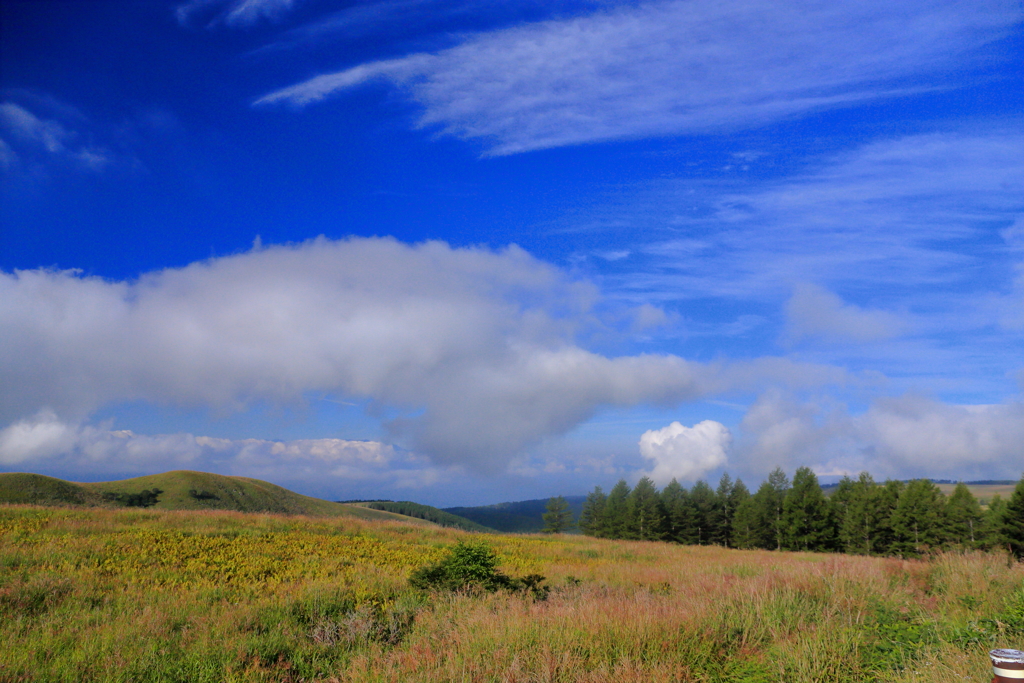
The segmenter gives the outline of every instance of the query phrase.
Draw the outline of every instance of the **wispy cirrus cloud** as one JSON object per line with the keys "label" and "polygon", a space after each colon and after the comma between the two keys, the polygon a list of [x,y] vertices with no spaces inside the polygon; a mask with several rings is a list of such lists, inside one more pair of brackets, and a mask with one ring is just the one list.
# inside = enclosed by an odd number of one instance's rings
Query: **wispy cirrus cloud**
{"label": "wispy cirrus cloud", "polygon": [[453,48],[360,65],[271,92],[255,101],[258,106],[281,102],[304,106],[363,83],[378,80],[397,86],[424,109],[417,125],[465,139],[481,139],[497,155],[603,140],[735,130],[821,110],[913,93],[936,86],[931,77],[954,69],[960,73],[983,60],[981,48],[1008,35],[1024,18],[1019,3],[994,0],[968,6],[958,2],[907,3],[795,1],[765,4],[739,0],[682,0],[629,5],[576,18],[533,23],[469,36]]}
{"label": "wispy cirrus cloud", "polygon": [[749,183],[742,189],[708,182],[670,181],[637,193],[607,220],[643,225],[666,236],[634,251],[647,257],[631,286],[673,291],[676,296],[777,299],[788,294],[798,281],[857,291],[871,291],[881,299],[931,291],[947,296],[954,285],[961,294],[993,291],[1006,285],[1015,259],[1009,241],[1000,235],[1024,213],[1024,136],[1016,128],[981,129],[977,132],[940,132],[877,140],[819,161],[803,173],[780,179]]}
{"label": "wispy cirrus cloud", "polygon": [[[1000,401],[1009,387],[1007,349],[1018,346],[1024,302],[1024,283],[1018,226],[1024,215],[1024,140],[1019,127],[979,123],[973,131],[946,131],[879,139],[820,159],[788,177],[766,180],[669,180],[629,189],[576,220],[609,225],[626,235],[635,234],[630,259],[615,264],[592,259],[585,264],[609,294],[633,303],[651,302],[685,317],[694,331],[715,322],[722,343],[741,344],[755,353],[772,348],[755,338],[778,340],[804,356],[856,368],[871,368],[946,396],[962,392],[956,401]],[[762,316],[758,333],[732,334],[730,324],[745,316]]]}
{"label": "wispy cirrus cloud", "polygon": [[181,25],[188,25],[198,17],[203,17],[207,25],[221,23],[234,28],[243,28],[251,26],[263,20],[276,21],[295,8],[300,0],[190,0],[175,8],[175,15]]}
{"label": "wispy cirrus cloud", "polygon": [[71,165],[76,168],[89,171],[99,171],[112,164],[114,156],[109,150],[83,140],[83,135],[58,120],[39,116],[18,103],[7,101],[0,104],[0,130],[3,136],[0,140],[0,165],[6,170],[12,170],[26,165],[56,162]]}

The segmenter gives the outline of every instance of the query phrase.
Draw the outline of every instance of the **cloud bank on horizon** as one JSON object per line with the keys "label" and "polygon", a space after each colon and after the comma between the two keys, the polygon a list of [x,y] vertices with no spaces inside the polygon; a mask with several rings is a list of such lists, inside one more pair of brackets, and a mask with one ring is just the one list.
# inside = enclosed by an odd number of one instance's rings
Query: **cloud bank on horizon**
{"label": "cloud bank on horizon", "polygon": [[121,4],[115,27],[86,2],[57,13],[45,1],[5,5],[0,110],[0,470],[33,469],[90,479],[183,467],[344,489],[346,498],[412,489],[446,503],[457,485],[523,498],[571,491],[543,488],[542,479],[580,491],[624,477],[691,481],[727,470],[755,481],[777,465],[835,475],[868,469],[878,477],[1017,478],[1024,467],[1024,79],[1018,69],[1024,10],[1015,0],[875,2],[657,0],[650,2],[390,0],[353,5],[293,0],[195,0]]}
{"label": "cloud bank on horizon", "polygon": [[[253,402],[295,403],[311,392],[329,392],[399,409],[385,424],[387,434],[438,466],[488,474],[505,472],[516,455],[548,438],[561,437],[603,409],[651,404],[670,405],[768,388],[740,425],[751,440],[746,457],[790,463],[809,458],[878,468],[876,460],[842,448],[842,439],[869,445],[879,459],[908,467],[928,465],[943,471],[966,464],[998,469],[1021,441],[1020,405],[956,407],[908,398],[877,402],[863,417],[819,421],[810,406],[788,406],[774,395],[782,386],[794,393],[865,382],[838,368],[774,358],[728,363],[695,363],[673,355],[605,356],[582,348],[576,340],[601,321],[595,289],[513,247],[502,251],[455,249],[438,242],[407,246],[390,239],[317,240],[297,245],[258,247],[249,252],[147,274],[135,282],[112,282],[67,271],[21,271],[0,277],[0,324],[6,332],[0,372],[6,383],[0,410],[0,463],[19,465],[74,453],[95,463],[121,458],[137,463],[162,450],[177,461],[214,462],[227,452],[243,463],[255,452],[313,459],[318,449],[349,454],[354,442],[307,440],[266,448],[266,441],[230,441],[186,434],[149,436],[83,426],[82,421],[106,404],[132,401],[244,411]],[[642,435],[639,453],[654,462],[653,477],[693,480],[726,463],[731,434],[723,424],[708,420],[689,428],[677,423]],[[327,457],[332,473],[378,472],[391,461],[358,459],[349,468]],[[389,448],[376,442],[365,447],[378,454]],[[834,298],[818,289],[811,296]]]}

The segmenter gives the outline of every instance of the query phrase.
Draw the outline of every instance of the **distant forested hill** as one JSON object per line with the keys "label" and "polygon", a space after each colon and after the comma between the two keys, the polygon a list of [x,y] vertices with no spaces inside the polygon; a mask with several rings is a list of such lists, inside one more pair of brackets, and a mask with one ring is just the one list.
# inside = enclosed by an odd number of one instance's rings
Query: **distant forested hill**
{"label": "distant forested hill", "polygon": [[371,509],[391,512],[432,522],[441,526],[463,529],[469,531],[492,533],[497,530],[485,526],[466,518],[438,508],[409,501],[372,501],[360,503],[360,505]]}
{"label": "distant forested hill", "polygon": [[[542,516],[545,512],[549,498],[495,504],[486,506],[445,508],[444,511],[473,521],[484,526],[503,532],[524,533],[538,532],[544,528],[544,522]],[[586,496],[564,496],[572,511],[574,523],[578,519]]]}

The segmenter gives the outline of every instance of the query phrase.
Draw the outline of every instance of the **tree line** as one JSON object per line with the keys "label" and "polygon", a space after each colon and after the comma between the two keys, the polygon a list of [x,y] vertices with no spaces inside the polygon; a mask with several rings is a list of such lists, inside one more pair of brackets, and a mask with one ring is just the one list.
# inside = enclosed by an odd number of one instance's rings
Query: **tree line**
{"label": "tree line", "polygon": [[851,553],[855,554],[917,556],[934,550],[1007,548],[1019,558],[1024,557],[1024,477],[1020,481],[1008,502],[995,495],[985,510],[963,482],[948,497],[930,480],[876,482],[866,471],[857,478],[844,477],[829,497],[825,495],[815,474],[807,467],[798,468],[791,482],[781,468],[776,468],[752,495],[743,482],[724,473],[716,489],[703,480],[686,489],[674,479],[660,491],[646,476],[632,488],[622,479],[606,494],[599,485],[588,496],[578,523],[583,534],[604,538],[670,541],[683,544],[716,545],[737,548]]}

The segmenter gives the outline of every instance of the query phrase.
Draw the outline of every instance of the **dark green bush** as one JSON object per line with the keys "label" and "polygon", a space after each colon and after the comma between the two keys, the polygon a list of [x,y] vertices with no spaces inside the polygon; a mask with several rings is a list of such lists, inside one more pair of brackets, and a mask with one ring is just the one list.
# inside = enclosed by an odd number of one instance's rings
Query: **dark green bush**
{"label": "dark green bush", "polygon": [[138,493],[121,493],[105,492],[102,497],[105,501],[114,502],[129,507],[151,507],[157,503],[160,495],[164,491],[158,488],[146,489]]}
{"label": "dark green bush", "polygon": [[480,590],[492,592],[501,589],[513,591],[528,591],[535,599],[543,599],[548,596],[549,588],[543,584],[545,577],[538,574],[532,574],[519,578],[512,578],[497,570],[498,558],[493,550],[487,543],[462,541],[451,548],[447,556],[437,563],[422,567],[414,571],[410,577],[410,583],[413,587],[425,590],[469,591]]}

